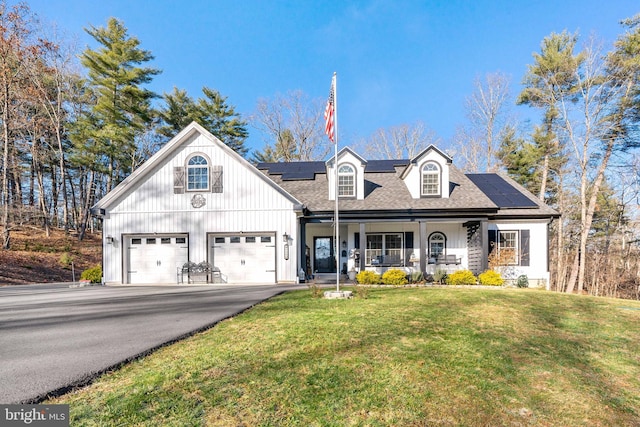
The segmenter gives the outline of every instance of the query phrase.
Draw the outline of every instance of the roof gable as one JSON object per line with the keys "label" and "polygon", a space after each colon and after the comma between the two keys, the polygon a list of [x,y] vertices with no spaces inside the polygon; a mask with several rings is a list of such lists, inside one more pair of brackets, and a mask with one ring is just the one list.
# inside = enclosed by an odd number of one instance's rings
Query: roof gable
{"label": "roof gable", "polygon": [[300,204],[298,200],[260,172],[244,158],[213,135],[203,127],[194,121],[186,127],[168,142],[159,150],[94,205],[93,209],[108,209],[129,193],[130,190],[153,174],[157,167],[173,157],[176,152],[183,144],[197,136],[201,136],[218,149],[222,151],[240,165],[248,170],[265,183],[280,193],[293,203]]}

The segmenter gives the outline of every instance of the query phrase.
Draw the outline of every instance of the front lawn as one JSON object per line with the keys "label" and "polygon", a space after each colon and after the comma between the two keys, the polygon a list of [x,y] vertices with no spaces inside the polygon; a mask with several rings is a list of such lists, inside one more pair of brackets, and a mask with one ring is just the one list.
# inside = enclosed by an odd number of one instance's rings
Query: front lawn
{"label": "front lawn", "polygon": [[274,426],[425,426],[438,425],[499,426],[503,425],[578,426],[640,425],[640,303],[517,289],[394,288],[369,290],[368,299],[330,300],[312,298],[310,292],[300,291],[279,296],[192,338],[160,350],[96,381],[93,385],[52,401],[71,404],[71,425]]}

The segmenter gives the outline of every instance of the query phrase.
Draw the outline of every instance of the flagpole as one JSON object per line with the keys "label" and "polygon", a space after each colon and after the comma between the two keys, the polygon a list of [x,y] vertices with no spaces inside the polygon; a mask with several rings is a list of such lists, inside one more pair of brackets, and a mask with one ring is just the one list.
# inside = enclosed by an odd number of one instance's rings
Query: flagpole
{"label": "flagpole", "polygon": [[335,183],[335,241],[336,271],[336,291],[340,292],[340,267],[341,259],[339,235],[339,209],[338,202],[339,198],[338,189],[338,132],[338,123],[337,116],[338,118],[337,105],[337,74],[335,71],[333,75],[334,99],[334,130],[335,134],[334,155]]}

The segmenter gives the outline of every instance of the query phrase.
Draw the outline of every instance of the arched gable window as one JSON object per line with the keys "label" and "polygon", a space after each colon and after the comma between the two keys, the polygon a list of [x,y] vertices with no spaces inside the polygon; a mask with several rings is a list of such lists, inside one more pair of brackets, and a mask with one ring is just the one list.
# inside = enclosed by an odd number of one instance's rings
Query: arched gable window
{"label": "arched gable window", "polygon": [[201,155],[194,155],[187,161],[187,191],[209,191],[209,163],[207,159]]}
{"label": "arched gable window", "polygon": [[343,164],[339,166],[338,173],[338,197],[356,197],[355,184],[355,169],[351,165],[347,164]]}
{"label": "arched gable window", "polygon": [[428,258],[433,259],[444,258],[446,254],[446,237],[443,233],[439,232],[434,232],[429,236],[428,243]]}
{"label": "arched gable window", "polygon": [[422,168],[422,185],[421,196],[438,196],[441,194],[441,190],[440,186],[441,178],[440,167],[434,162],[427,162]]}

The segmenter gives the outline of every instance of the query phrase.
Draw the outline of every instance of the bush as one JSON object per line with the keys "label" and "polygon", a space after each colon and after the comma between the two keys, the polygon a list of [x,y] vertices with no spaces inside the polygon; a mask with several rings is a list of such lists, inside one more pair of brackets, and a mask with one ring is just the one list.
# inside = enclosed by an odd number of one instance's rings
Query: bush
{"label": "bush", "polygon": [[411,273],[410,280],[411,283],[419,283],[424,281],[426,279],[421,271],[415,271]]}
{"label": "bush", "polygon": [[527,275],[520,275],[517,280],[516,284],[518,288],[527,288],[529,284],[529,281]]}
{"label": "bush", "polygon": [[96,266],[90,268],[83,271],[81,275],[81,279],[84,280],[88,280],[92,283],[101,283],[102,279],[102,269],[100,265],[96,265]]}
{"label": "bush", "polygon": [[501,286],[504,284],[504,280],[500,274],[500,273],[493,270],[488,270],[478,275],[479,284],[487,286]]}
{"label": "bush", "polygon": [[382,276],[382,280],[384,284],[388,285],[401,286],[407,284],[408,282],[406,273],[402,270],[396,269],[390,269],[385,272]]}
{"label": "bush", "polygon": [[314,282],[308,282],[307,284],[308,288],[310,291],[313,298],[320,298],[323,294],[322,288]]}
{"label": "bush", "polygon": [[434,273],[432,277],[432,281],[441,284],[445,283],[447,279],[447,275],[446,270],[442,269],[437,269]]}
{"label": "bush", "polygon": [[447,285],[476,285],[477,279],[473,273],[469,270],[459,270],[447,276],[446,281]]}
{"label": "bush", "polygon": [[59,260],[59,264],[64,268],[66,268],[70,267],[73,262],[73,256],[70,255],[69,252],[64,252],[61,256]]}
{"label": "bush", "polygon": [[379,284],[381,281],[380,275],[372,271],[366,271],[366,270],[358,273],[356,277],[356,281],[360,284]]}
{"label": "bush", "polygon": [[354,288],[354,292],[356,297],[358,298],[367,299],[368,297],[369,290],[367,287],[360,285],[356,285]]}

